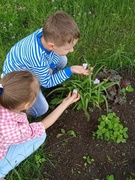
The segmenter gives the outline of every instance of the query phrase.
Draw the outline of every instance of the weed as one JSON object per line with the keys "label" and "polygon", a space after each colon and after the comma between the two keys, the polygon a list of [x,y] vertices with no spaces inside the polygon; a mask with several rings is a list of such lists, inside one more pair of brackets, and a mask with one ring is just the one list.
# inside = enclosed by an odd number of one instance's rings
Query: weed
{"label": "weed", "polygon": [[42,158],[41,155],[37,154],[35,155],[35,159],[38,169],[40,167],[42,163],[46,162],[46,160],[43,156]]}

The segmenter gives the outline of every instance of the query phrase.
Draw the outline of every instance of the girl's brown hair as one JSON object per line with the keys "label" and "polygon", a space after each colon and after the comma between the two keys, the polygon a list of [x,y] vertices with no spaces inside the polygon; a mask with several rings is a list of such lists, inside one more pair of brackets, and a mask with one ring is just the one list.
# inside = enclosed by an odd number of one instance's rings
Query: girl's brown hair
{"label": "girl's brown hair", "polygon": [[57,11],[56,13],[49,17],[47,19],[44,24],[43,31],[43,35],[44,39],[48,42],[49,41],[51,41],[56,44],[54,45],[61,46],[66,44],[64,43],[71,43],[76,39],[80,38],[80,32],[76,23],[72,17],[66,13],[62,11]]}
{"label": "girl's brown hair", "polygon": [[36,97],[39,90],[39,85],[38,81],[34,75],[31,72],[27,71],[15,71],[5,75],[0,81],[0,83],[3,87],[3,92],[1,92],[0,97],[0,105],[1,105],[6,108],[11,110],[15,110],[18,107],[23,103],[32,103]]}

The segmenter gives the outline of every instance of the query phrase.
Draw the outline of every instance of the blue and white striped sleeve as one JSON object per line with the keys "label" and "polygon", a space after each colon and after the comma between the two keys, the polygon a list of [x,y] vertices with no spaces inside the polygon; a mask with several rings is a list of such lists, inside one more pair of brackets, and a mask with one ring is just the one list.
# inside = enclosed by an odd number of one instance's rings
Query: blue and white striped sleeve
{"label": "blue and white striped sleeve", "polygon": [[49,88],[57,85],[60,84],[72,76],[73,73],[71,72],[70,67],[68,67],[53,74],[51,74],[48,68],[49,67],[35,67],[35,70],[33,67],[33,70],[34,74],[38,77],[40,84],[45,88]]}

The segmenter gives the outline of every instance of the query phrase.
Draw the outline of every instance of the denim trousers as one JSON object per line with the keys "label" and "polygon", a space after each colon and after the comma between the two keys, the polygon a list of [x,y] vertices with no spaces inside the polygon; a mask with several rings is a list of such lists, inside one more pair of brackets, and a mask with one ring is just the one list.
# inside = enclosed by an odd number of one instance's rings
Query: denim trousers
{"label": "denim trousers", "polygon": [[17,166],[24,160],[40,147],[44,142],[46,138],[46,133],[41,137],[37,137],[31,140],[29,140],[23,143],[15,145],[11,145],[8,150],[5,157],[1,160],[0,161],[0,178],[4,177],[12,170]]}
{"label": "denim trousers", "polygon": [[[38,117],[44,114],[48,111],[49,107],[48,103],[41,90],[39,90],[39,92],[35,102],[32,107],[28,110],[28,114],[29,114],[34,117]],[[62,69],[66,66],[67,62],[67,57],[65,56],[61,56],[60,59],[59,63],[57,64],[55,72],[58,70]]]}

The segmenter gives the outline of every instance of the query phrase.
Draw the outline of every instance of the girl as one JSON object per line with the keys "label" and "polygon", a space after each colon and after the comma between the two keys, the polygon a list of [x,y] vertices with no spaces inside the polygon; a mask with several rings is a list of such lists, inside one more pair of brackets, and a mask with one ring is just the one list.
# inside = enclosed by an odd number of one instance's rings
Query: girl
{"label": "girl", "polygon": [[35,101],[39,90],[39,84],[37,78],[33,74],[28,71],[13,71],[3,77],[0,81],[0,179],[2,180],[8,173],[10,171],[16,167],[20,163],[35,151],[45,141],[46,137],[46,129],[50,127],[58,118],[67,107],[71,104],[79,100],[80,99],[80,95],[76,93],[70,93],[64,101],[49,115],[40,122],[31,123],[29,124],[26,114],[22,111],[29,109]]}

